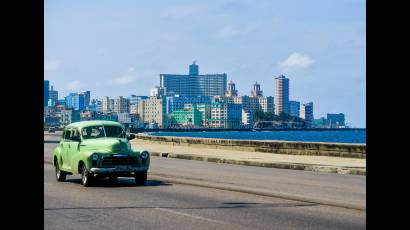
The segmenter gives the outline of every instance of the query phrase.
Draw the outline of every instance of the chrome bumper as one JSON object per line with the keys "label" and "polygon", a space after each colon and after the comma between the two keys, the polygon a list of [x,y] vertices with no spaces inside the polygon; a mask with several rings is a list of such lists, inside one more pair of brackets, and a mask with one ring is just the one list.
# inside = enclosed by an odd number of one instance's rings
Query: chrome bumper
{"label": "chrome bumper", "polygon": [[148,169],[148,167],[134,167],[129,166],[125,167],[121,167],[103,168],[92,168],[89,170],[93,173],[99,174],[112,173],[127,173],[136,172],[147,171]]}

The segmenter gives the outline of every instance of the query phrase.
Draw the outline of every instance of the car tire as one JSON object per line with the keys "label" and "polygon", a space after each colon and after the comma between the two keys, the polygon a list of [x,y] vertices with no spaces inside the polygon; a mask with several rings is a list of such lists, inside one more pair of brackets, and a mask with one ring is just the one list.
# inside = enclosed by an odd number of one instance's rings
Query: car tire
{"label": "car tire", "polygon": [[55,165],[55,172],[56,178],[58,182],[64,182],[66,180],[66,176],[67,174],[63,171],[60,170],[58,162],[56,162]]}
{"label": "car tire", "polygon": [[143,171],[145,172],[140,172],[135,175],[135,181],[137,186],[142,186],[146,184],[147,178],[147,171]]}
{"label": "car tire", "polygon": [[88,172],[88,171],[85,166],[86,165],[82,165],[81,172],[81,182],[83,186],[88,187],[92,184],[93,180],[94,179],[92,174]]}

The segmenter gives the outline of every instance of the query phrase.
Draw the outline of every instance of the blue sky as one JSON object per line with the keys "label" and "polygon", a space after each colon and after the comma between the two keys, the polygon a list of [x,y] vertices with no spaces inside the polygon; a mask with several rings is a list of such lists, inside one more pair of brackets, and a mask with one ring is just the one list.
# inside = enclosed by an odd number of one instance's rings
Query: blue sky
{"label": "blue sky", "polygon": [[200,73],[225,73],[235,82],[240,95],[249,95],[252,85],[257,80],[260,84],[265,96],[274,95],[274,77],[283,74],[290,78],[290,99],[304,103],[312,101],[314,105],[314,117],[318,118],[329,113],[345,113],[348,124],[354,127],[365,127],[366,106],[365,35],[365,1],[357,0],[292,0],[288,1],[254,0],[169,1],[87,0],[45,0],[44,76],[59,92],[59,98],[71,92],[90,90],[92,98],[107,96],[149,95],[149,88],[159,85],[159,73],[187,73],[189,64],[196,59]]}

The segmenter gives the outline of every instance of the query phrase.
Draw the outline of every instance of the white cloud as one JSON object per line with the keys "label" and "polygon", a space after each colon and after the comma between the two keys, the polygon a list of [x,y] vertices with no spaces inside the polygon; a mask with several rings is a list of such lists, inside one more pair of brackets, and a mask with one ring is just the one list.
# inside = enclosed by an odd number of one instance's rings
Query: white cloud
{"label": "white cloud", "polygon": [[76,80],[69,82],[67,86],[67,89],[70,90],[77,90],[80,86],[80,81]]}
{"label": "white cloud", "polygon": [[54,59],[49,61],[44,64],[44,70],[47,71],[53,71],[59,69],[61,65],[61,61],[57,59]]}
{"label": "white cloud", "polygon": [[314,60],[308,56],[300,53],[295,52],[291,54],[285,60],[279,63],[279,67],[280,71],[285,72],[292,72],[296,70],[303,69],[310,67],[314,62]]}
{"label": "white cloud", "polygon": [[111,79],[111,83],[118,85],[125,85],[130,83],[133,82],[138,79],[137,73],[136,73],[134,68],[132,67],[130,67],[127,72],[127,73],[119,77],[112,80]]}

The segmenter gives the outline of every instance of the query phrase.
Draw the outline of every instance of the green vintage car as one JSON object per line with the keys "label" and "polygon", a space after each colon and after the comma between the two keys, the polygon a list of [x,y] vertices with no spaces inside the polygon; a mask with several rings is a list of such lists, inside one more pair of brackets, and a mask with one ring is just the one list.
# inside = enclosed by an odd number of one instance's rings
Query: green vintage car
{"label": "green vintage car", "polygon": [[65,127],[62,138],[58,146],[53,153],[53,158],[56,178],[59,182],[65,181],[67,175],[77,174],[81,174],[81,181],[84,186],[89,186],[98,178],[110,178],[113,182],[119,177],[134,177],[137,185],[145,185],[147,178],[147,173],[150,163],[150,155],[148,151],[144,150],[136,150],[132,149],[129,141],[136,136],[132,134],[127,136],[123,125],[117,122],[109,121],[83,121],[73,123]]}

